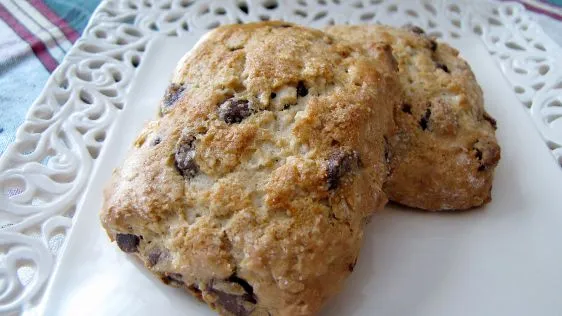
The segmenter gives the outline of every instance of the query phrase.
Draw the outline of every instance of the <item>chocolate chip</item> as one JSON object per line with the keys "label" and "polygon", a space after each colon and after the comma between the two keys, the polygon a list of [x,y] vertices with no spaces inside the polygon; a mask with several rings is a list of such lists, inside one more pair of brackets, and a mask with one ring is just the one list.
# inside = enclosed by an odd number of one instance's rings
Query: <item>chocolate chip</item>
{"label": "chocolate chip", "polygon": [[303,81],[299,81],[297,85],[297,95],[301,97],[305,97],[308,93],[308,89],[305,85]]}
{"label": "chocolate chip", "polygon": [[224,121],[229,124],[239,123],[247,117],[252,114],[250,107],[250,103],[248,100],[238,99],[229,99],[221,104],[218,109],[219,117]]}
{"label": "chocolate chip", "polygon": [[404,26],[405,29],[410,31],[416,34],[420,35],[425,34],[425,31],[421,28],[417,26],[409,24]]}
{"label": "chocolate chip", "polygon": [[482,158],[482,153],[479,149],[475,149],[475,157],[479,160],[483,159]]}
{"label": "chocolate chip", "polygon": [[195,136],[188,136],[182,137],[176,146],[175,159],[175,165],[178,170],[184,177],[188,179],[193,177],[199,172],[199,167],[195,160]]}
{"label": "chocolate chip", "polygon": [[130,253],[137,252],[137,250],[140,240],[139,236],[138,236],[131,234],[123,234],[119,233],[117,234],[116,235],[116,241],[118,246],[123,252]]}
{"label": "chocolate chip", "polygon": [[276,93],[274,92],[273,92],[270,94],[270,98],[273,99],[277,98],[276,97]]}
{"label": "chocolate chip", "polygon": [[497,121],[486,112],[484,112],[483,117],[483,119],[489,122],[494,129],[494,130],[497,129]]}
{"label": "chocolate chip", "polygon": [[248,301],[255,304],[257,302],[256,298],[254,294],[253,287],[245,280],[235,275],[233,275],[227,280],[230,282],[236,283],[240,285],[244,290],[248,296],[249,296]]}
{"label": "chocolate chip", "polygon": [[434,39],[430,39],[429,41],[430,45],[430,50],[434,52],[437,50],[438,44]]}
{"label": "chocolate chip", "polygon": [[173,106],[176,101],[180,98],[182,94],[185,89],[185,87],[181,85],[176,83],[172,83],[167,89],[164,96],[163,103],[163,107],[169,108],[169,107]]}
{"label": "chocolate chip", "polygon": [[199,300],[203,302],[202,292],[197,285],[194,284],[189,286],[188,285],[187,289],[189,292]]}
{"label": "chocolate chip", "polygon": [[354,167],[358,167],[360,165],[360,161],[358,153],[354,151],[350,152],[345,152],[339,151],[332,154],[328,159],[326,174],[327,174],[328,189],[331,190],[337,188],[339,185],[341,177],[352,170]]}
{"label": "chocolate chip", "polygon": [[[475,149],[475,156],[480,162],[482,159],[482,153],[479,149]],[[482,164],[480,164],[477,170],[480,171],[484,171],[486,167]]]}
{"label": "chocolate chip", "polygon": [[252,286],[246,281],[240,278],[234,275],[225,281],[235,283],[241,286],[245,292],[244,294],[240,295],[229,293],[224,292],[213,287],[212,281],[207,290],[215,295],[217,299],[216,303],[221,305],[224,309],[235,315],[245,316],[250,315],[253,310],[253,308],[248,309],[248,303],[252,304],[256,304],[257,300],[254,294]]}
{"label": "chocolate chip", "polygon": [[411,109],[411,105],[406,103],[405,103],[403,104],[402,104],[401,108],[402,112],[410,114],[412,114]]}
{"label": "chocolate chip", "polygon": [[501,154],[499,146],[495,142],[488,140],[478,140],[473,146],[474,154],[475,158],[479,161],[478,171],[483,171],[488,169],[496,165],[500,158]]}
{"label": "chocolate chip", "polygon": [[162,254],[162,252],[158,249],[154,249],[148,253],[148,263],[149,267],[152,267],[156,265],[159,261]]}
{"label": "chocolate chip", "polygon": [[164,276],[161,277],[161,279],[165,284],[177,287],[181,287],[185,285],[182,274],[178,273],[164,273]]}
{"label": "chocolate chip", "polygon": [[419,124],[422,129],[422,130],[426,130],[428,127],[429,121],[431,114],[431,109],[429,108],[427,108],[425,113],[423,117],[420,119]]}
{"label": "chocolate chip", "polygon": [[440,69],[447,73],[449,73],[449,71],[448,67],[444,64],[437,62],[436,61],[436,65],[435,63],[436,68]]}
{"label": "chocolate chip", "polygon": [[243,306],[243,302],[246,299],[237,295],[227,293],[220,291],[214,290],[209,291],[216,295],[217,299],[216,303],[222,306],[226,310],[232,313],[237,316],[245,316],[250,314],[252,310],[248,311],[244,305]]}

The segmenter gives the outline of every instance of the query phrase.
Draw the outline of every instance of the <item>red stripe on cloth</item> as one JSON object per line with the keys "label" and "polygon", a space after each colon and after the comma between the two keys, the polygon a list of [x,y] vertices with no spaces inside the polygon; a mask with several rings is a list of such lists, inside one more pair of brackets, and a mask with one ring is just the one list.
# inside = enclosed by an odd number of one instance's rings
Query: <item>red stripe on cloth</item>
{"label": "red stripe on cloth", "polygon": [[[524,5],[526,9],[534,12],[546,15],[552,18],[557,20],[562,21],[562,15],[552,11],[546,10],[523,0],[518,2]],[[508,0],[501,0],[504,1],[510,1]]]}
{"label": "red stripe on cloth", "polygon": [[562,21],[562,15],[534,6],[530,4],[525,3],[521,3],[529,10],[538,13],[546,15],[552,18],[557,20]]}
{"label": "red stripe on cloth", "polygon": [[46,46],[41,40],[37,38],[24,26],[14,17],[12,16],[2,3],[0,3],[0,19],[4,20],[5,23],[12,28],[17,35],[30,45],[31,48],[36,57],[39,59],[46,69],[50,72],[54,71],[58,64],[56,60],[52,57],[48,51]]}
{"label": "red stripe on cloth", "polygon": [[29,0],[29,3],[34,7],[53,24],[59,27],[59,28],[70,42],[73,43],[76,41],[79,35],[71,26],[67,24],[65,20],[54,13],[48,6],[44,4],[42,0]]}

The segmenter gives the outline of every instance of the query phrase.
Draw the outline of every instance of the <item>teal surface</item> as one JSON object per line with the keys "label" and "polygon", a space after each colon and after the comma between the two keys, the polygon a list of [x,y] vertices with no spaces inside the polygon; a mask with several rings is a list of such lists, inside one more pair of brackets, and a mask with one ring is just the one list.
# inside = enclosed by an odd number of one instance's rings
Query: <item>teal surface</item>
{"label": "teal surface", "polygon": [[61,17],[75,30],[80,33],[81,33],[87,24],[91,15],[100,2],[100,0],[44,0],[44,3],[54,12],[60,17]]}

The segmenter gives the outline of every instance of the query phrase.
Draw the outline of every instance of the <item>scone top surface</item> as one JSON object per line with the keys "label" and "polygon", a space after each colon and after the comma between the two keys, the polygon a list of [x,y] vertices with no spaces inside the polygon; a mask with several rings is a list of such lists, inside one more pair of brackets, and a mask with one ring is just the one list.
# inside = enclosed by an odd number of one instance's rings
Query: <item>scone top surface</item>
{"label": "scone top surface", "polygon": [[458,51],[446,44],[436,41],[425,34],[423,30],[417,27],[396,28],[379,25],[364,26],[329,26],[326,33],[363,45],[368,51],[382,43],[389,44],[398,63],[400,81],[405,99],[395,112],[397,132],[390,140],[391,155],[390,168],[391,173],[385,185],[385,191],[391,200],[410,206],[431,210],[465,209],[482,205],[491,199],[493,173],[500,157],[500,150],[495,137],[496,122],[484,109],[482,92],[468,64],[458,56]]}
{"label": "scone top surface", "polygon": [[353,268],[360,247],[363,223],[373,210],[382,207],[387,200],[381,189],[386,176],[384,137],[393,129],[392,114],[399,93],[391,57],[383,47],[370,58],[359,46],[344,44],[320,31],[280,22],[272,22],[220,27],[209,34],[180,62],[162,105],[163,117],[149,124],[137,139],[131,153],[120,168],[116,169],[106,192],[101,221],[112,239],[116,239],[121,249],[138,255],[149,269],[173,285],[185,287],[224,314],[306,315],[316,313],[324,301],[339,289],[343,280]]}

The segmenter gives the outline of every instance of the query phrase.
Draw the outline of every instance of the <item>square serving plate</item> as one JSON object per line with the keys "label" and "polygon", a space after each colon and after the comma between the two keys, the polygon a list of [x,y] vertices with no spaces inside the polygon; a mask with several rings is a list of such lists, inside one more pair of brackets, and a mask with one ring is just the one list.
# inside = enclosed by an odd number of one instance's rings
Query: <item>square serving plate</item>
{"label": "square serving plate", "polygon": [[[328,2],[279,3],[275,1],[251,2],[245,7],[229,1],[210,4],[179,1],[166,2],[106,1],[98,9],[83,38],[48,84],[43,97],[35,104],[14,145],[0,163],[0,176],[5,189],[19,186],[21,194],[2,196],[3,212],[32,214],[0,231],[4,267],[0,274],[0,312],[51,315],[214,315],[211,310],[182,291],[167,286],[147,272],[138,261],[118,250],[101,228],[98,215],[102,204],[102,189],[116,166],[122,161],[134,138],[148,121],[156,118],[158,105],[177,62],[207,30],[221,23],[262,19],[283,19],[313,26],[346,22],[357,23],[378,21],[396,25],[414,23],[441,37],[458,49],[471,66],[484,92],[486,108],[498,121],[497,137],[502,148],[502,158],[496,171],[492,202],[482,208],[466,212],[426,213],[392,205],[375,214],[366,229],[364,245],[355,270],[342,292],[327,304],[321,315],[562,315],[562,172],[557,162],[562,135],[560,119],[547,120],[560,109],[543,111],[561,98],[560,87],[547,84],[558,77],[554,67],[561,61],[549,55],[555,49],[519,5],[482,2],[437,2],[359,1],[351,5]],[[506,43],[516,43],[518,33],[510,29],[523,22],[540,37],[545,53],[522,54],[518,49],[501,51],[490,37],[496,36]],[[43,134],[30,157],[16,154],[32,143],[28,134],[44,126]],[[61,250],[52,245],[51,237],[61,233],[67,242]],[[34,239],[25,234],[33,227],[39,227],[40,239]],[[69,105],[68,114],[51,108],[51,104]],[[518,66],[528,72],[525,80],[516,76]],[[539,79],[546,82],[541,88],[529,91]],[[26,262],[31,262],[31,276],[25,277]],[[56,171],[75,170],[66,178]]]}

